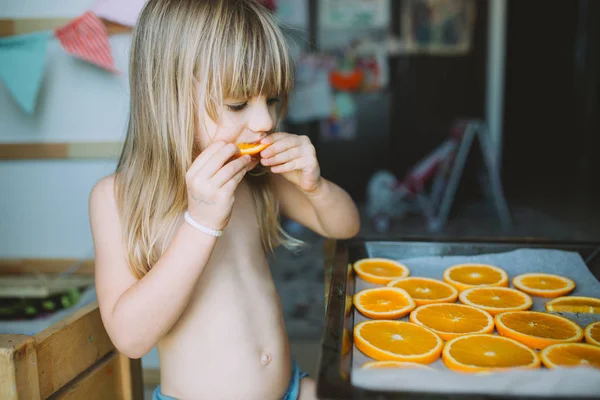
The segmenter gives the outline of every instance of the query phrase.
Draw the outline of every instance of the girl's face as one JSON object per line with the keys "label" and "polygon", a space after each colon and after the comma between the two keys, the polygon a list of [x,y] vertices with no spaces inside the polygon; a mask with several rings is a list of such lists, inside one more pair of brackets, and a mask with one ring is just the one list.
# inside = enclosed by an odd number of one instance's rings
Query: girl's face
{"label": "girl's face", "polygon": [[[198,112],[204,117],[200,119],[199,130],[196,135],[202,151],[213,142],[219,140],[234,144],[258,142],[274,130],[277,112],[278,98],[269,98],[262,95],[248,99],[236,99],[228,98],[223,101],[223,106],[219,109],[216,121],[211,118],[203,107]],[[253,168],[258,164],[258,160],[253,160],[249,167]]]}

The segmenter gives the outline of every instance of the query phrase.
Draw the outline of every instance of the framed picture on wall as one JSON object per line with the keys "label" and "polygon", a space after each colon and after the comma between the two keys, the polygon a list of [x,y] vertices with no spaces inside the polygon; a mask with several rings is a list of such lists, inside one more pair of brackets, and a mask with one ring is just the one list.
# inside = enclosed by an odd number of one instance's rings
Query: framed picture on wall
{"label": "framed picture on wall", "polygon": [[405,53],[447,54],[452,55],[469,52],[471,45],[473,28],[476,14],[476,0],[403,0],[401,10],[401,35]]}

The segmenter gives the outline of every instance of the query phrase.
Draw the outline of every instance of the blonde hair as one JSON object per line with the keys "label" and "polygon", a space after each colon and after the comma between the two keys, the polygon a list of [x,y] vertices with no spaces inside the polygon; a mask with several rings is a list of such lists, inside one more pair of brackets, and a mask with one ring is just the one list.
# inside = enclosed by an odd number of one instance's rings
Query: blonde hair
{"label": "blonde hair", "polygon": [[[134,274],[139,278],[145,275],[157,261],[172,237],[181,215],[187,207],[186,173],[199,151],[195,140],[199,119],[196,114],[200,104],[204,106],[209,116],[215,120],[224,98],[248,98],[258,95],[281,96],[281,116],[287,110],[287,100],[293,84],[293,68],[284,36],[270,12],[254,0],[150,0],[145,6],[134,29],[130,57],[130,114],[127,135],[116,172],[116,197],[122,225],[125,255]],[[247,176],[255,202],[263,247],[268,253],[281,243],[292,248],[300,243],[286,234],[280,226],[278,204],[269,173],[256,176]],[[195,93],[196,84],[200,87],[199,93]]]}

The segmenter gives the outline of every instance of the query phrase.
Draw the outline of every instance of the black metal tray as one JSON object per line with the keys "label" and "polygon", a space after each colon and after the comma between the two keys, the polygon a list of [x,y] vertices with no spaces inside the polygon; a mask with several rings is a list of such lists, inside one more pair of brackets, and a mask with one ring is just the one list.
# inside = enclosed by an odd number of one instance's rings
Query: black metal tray
{"label": "black metal tray", "polygon": [[[351,305],[354,292],[354,280],[348,265],[359,259],[367,257],[366,243],[379,243],[394,246],[394,251],[400,251],[405,258],[425,256],[470,255],[505,252],[522,248],[544,248],[578,252],[594,276],[600,281],[600,242],[572,242],[540,240],[527,238],[519,239],[465,239],[450,241],[431,239],[413,239],[405,240],[398,238],[386,240],[374,240],[356,239],[336,242],[331,254],[325,256],[325,270],[332,269],[327,303],[326,324],[322,340],[317,375],[317,397],[321,400],[342,400],[351,399],[370,400],[429,399],[460,400],[498,399],[507,398],[515,400],[527,399],[546,400],[557,400],[561,397],[543,397],[507,396],[484,394],[446,394],[422,392],[395,392],[370,390],[353,386],[350,381],[350,370],[352,363],[352,351],[343,352],[343,338],[345,328],[351,334],[354,323],[354,312],[347,312],[352,309]],[[600,399],[600,393],[593,399]],[[578,400],[589,398],[577,397]]]}

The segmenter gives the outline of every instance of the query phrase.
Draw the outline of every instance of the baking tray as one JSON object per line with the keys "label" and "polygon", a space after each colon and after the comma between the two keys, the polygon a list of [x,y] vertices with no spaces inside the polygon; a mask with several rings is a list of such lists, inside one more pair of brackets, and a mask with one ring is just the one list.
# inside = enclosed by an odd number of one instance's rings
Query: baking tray
{"label": "baking tray", "polygon": [[[530,397],[521,395],[506,396],[495,394],[449,393],[445,394],[437,392],[381,391],[353,386],[351,380],[352,351],[344,347],[344,331],[351,333],[354,322],[354,315],[352,311],[352,298],[355,288],[354,276],[349,266],[353,261],[368,257],[367,246],[374,243],[380,246],[393,246],[394,254],[400,258],[411,258],[427,256],[478,255],[482,254],[501,253],[519,249],[550,249],[577,252],[585,262],[592,274],[600,281],[600,242],[573,242],[542,240],[528,238],[518,239],[464,239],[448,241],[441,239],[416,239],[392,238],[385,240],[358,239],[335,242],[335,246],[325,258],[325,269],[332,271],[327,303],[325,331],[322,340],[317,376],[317,395],[320,400],[365,399],[381,400],[412,399],[464,399],[468,400],[483,399],[530,399],[543,400],[569,399],[573,397],[543,396]],[[577,399],[600,399],[600,393],[594,397],[577,397]]]}

